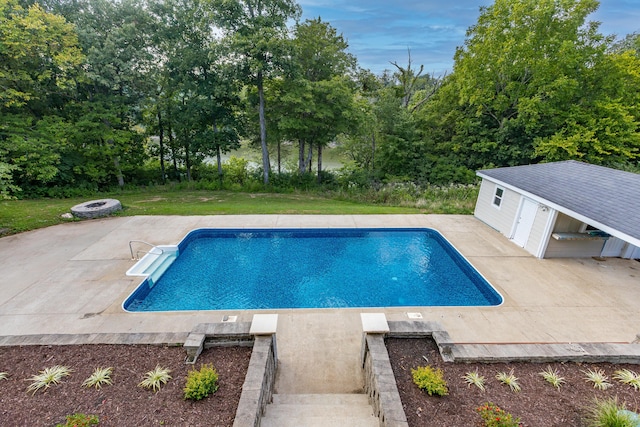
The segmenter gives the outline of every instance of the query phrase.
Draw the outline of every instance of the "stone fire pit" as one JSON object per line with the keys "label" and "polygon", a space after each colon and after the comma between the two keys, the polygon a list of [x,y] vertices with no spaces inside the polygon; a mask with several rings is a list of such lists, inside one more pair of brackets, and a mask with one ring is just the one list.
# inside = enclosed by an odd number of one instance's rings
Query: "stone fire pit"
{"label": "stone fire pit", "polygon": [[115,199],[101,199],[90,201],[73,206],[71,209],[73,215],[80,218],[94,218],[107,216],[114,212],[122,210],[122,207],[120,201]]}

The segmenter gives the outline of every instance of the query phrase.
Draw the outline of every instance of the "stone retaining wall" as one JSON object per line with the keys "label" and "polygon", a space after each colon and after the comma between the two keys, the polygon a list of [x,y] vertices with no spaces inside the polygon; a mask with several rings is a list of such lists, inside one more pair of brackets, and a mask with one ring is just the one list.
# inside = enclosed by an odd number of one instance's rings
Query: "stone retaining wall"
{"label": "stone retaining wall", "polygon": [[184,345],[187,355],[185,363],[195,363],[202,349],[217,345],[252,345],[253,347],[233,426],[238,427],[259,427],[261,417],[264,413],[266,405],[272,401],[277,365],[277,358],[276,337],[275,333],[258,335],[252,333],[252,322],[224,322],[222,323],[209,323],[197,325],[188,336]]}
{"label": "stone retaining wall", "polygon": [[365,333],[363,341],[362,363],[364,371],[365,393],[367,393],[375,415],[379,418],[381,426],[388,427],[408,427],[406,416],[403,409],[387,350],[384,341],[385,335],[376,333]]}
{"label": "stone retaining wall", "polygon": [[448,362],[480,362],[484,363],[516,361],[539,363],[555,361],[629,363],[640,364],[640,343],[556,343],[534,344],[455,344],[447,332],[438,322],[422,321],[388,321],[388,333],[364,333],[361,356],[365,382],[365,391],[368,395],[375,414],[379,417],[381,426],[388,427],[407,427],[408,423],[401,402],[386,346],[384,341],[386,337],[401,338],[433,338],[443,359]]}
{"label": "stone retaining wall", "polygon": [[273,335],[256,336],[247,374],[243,386],[239,404],[233,426],[236,427],[256,427],[260,425],[260,420],[265,410],[266,405],[271,402],[274,388],[277,365],[276,346],[275,334]]}

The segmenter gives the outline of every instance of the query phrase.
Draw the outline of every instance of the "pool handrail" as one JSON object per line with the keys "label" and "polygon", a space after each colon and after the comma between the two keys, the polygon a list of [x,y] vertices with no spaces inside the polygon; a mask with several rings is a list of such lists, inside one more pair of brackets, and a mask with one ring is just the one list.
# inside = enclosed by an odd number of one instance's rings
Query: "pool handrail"
{"label": "pool handrail", "polygon": [[[129,246],[132,260],[140,260],[139,255],[141,252],[146,253],[144,254],[150,253],[155,249],[159,250],[161,255],[163,252],[164,254],[164,250],[148,242],[141,240],[130,240],[129,242]],[[133,250],[132,243],[141,243],[152,247],[149,251],[145,251],[139,250],[135,252],[135,256]]]}

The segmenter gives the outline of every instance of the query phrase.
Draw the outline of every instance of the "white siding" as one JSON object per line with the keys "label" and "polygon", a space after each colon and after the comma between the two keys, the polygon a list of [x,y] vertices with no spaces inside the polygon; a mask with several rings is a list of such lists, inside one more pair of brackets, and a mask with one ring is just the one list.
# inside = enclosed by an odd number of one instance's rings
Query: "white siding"
{"label": "white siding", "polygon": [[[493,204],[493,199],[495,190],[498,185],[490,181],[483,179],[476,204],[474,214],[477,218],[498,231],[510,240],[516,218],[519,211],[523,196],[515,191],[505,188],[502,201],[500,208],[496,208]],[[537,255],[543,239],[545,235],[545,229],[551,209],[538,205],[535,219],[531,231],[524,249],[533,255]]]}
{"label": "white siding", "polygon": [[496,184],[487,180],[483,179],[481,185],[474,213],[475,216],[480,220],[509,238],[515,217],[519,208],[520,198],[520,194],[505,188],[500,208],[495,207],[492,203],[496,187]]}

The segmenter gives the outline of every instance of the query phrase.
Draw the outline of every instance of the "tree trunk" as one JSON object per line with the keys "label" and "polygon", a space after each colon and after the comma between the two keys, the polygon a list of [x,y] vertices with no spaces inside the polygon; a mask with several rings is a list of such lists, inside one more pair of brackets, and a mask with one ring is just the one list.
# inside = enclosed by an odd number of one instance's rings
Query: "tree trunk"
{"label": "tree trunk", "polygon": [[281,141],[278,141],[277,144],[277,168],[278,174],[281,174]]}
{"label": "tree trunk", "polygon": [[217,146],[216,148],[217,168],[219,177],[222,178],[223,173],[222,169],[221,160],[221,150],[220,146]]}
{"label": "tree trunk", "polygon": [[159,140],[160,161],[161,173],[162,177],[161,178],[163,186],[166,182],[165,172],[164,153],[164,131],[163,124],[162,115],[159,109],[157,115],[158,120]]}
{"label": "tree trunk", "polygon": [[172,161],[174,168],[174,172],[176,179],[177,179],[179,183],[181,180],[177,164],[177,156],[176,149],[173,137],[173,131],[171,125],[171,121],[169,121],[168,124],[168,130],[170,149],[171,149]]}
{"label": "tree trunk", "polygon": [[322,164],[322,145],[318,144],[318,150],[317,169],[317,182],[321,184],[322,178],[321,179]]}
{"label": "tree trunk", "polygon": [[186,170],[187,182],[191,182],[191,175],[190,166],[191,168],[190,159],[190,154],[189,156],[190,147],[188,141],[188,135],[186,131],[185,131],[183,136],[184,136],[185,145],[184,143],[185,154],[185,164]]}
{"label": "tree trunk", "polygon": [[306,160],[306,164],[308,168],[308,172],[311,173],[312,171],[312,161],[313,151],[313,147],[311,143],[309,143],[308,156]]}
{"label": "tree trunk", "polygon": [[263,76],[260,70],[257,75],[257,85],[259,96],[259,111],[260,133],[262,152],[263,180],[264,185],[268,185],[269,181],[270,164],[269,159],[269,155],[267,147],[267,134],[266,129],[265,106],[263,82]]}
{"label": "tree trunk", "polygon": [[124,187],[124,180],[122,172],[119,161],[119,156],[114,156],[114,164],[116,171],[118,182],[119,187],[122,188]]}
{"label": "tree trunk", "polygon": [[306,170],[305,155],[305,144],[304,140],[299,140],[299,157],[298,155],[299,172],[300,174],[304,174]]}

